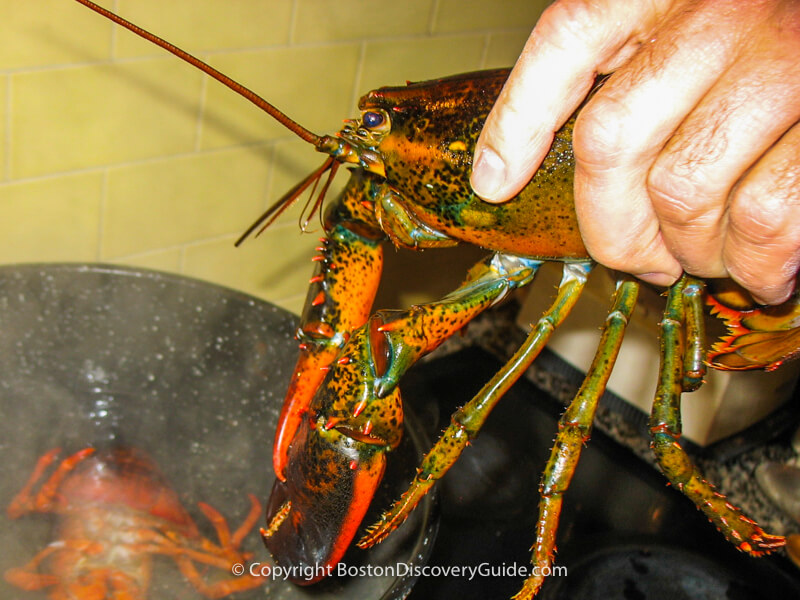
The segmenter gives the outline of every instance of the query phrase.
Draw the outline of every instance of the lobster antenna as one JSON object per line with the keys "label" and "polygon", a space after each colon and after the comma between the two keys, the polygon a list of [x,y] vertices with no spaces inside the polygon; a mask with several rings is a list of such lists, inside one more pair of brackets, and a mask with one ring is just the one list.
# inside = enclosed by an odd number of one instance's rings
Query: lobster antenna
{"label": "lobster antenna", "polygon": [[110,11],[88,0],[76,0],[76,1],[145,39],[151,42],[196,67],[242,96],[260,108],[302,139],[319,147],[324,138],[309,131],[297,123],[256,93],[235,81],[201,60],[159,37],[143,29]]}

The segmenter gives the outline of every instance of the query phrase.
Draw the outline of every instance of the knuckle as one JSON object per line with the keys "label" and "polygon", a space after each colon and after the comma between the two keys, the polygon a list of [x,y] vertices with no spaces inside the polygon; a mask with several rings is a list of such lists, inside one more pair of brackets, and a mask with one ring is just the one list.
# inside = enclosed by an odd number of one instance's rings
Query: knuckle
{"label": "knuckle", "polygon": [[759,194],[753,187],[743,187],[737,191],[729,213],[730,225],[739,237],[753,244],[769,244],[784,236],[787,224],[791,221],[792,213],[795,207],[780,195],[768,194]]}
{"label": "knuckle", "polygon": [[787,261],[788,269],[777,269],[767,268],[759,261],[752,261],[748,263],[740,261],[732,261],[727,267],[730,277],[749,291],[760,298],[764,303],[778,304],[787,300],[793,289],[793,284],[798,264],[797,256]]}
{"label": "knuckle", "polygon": [[586,165],[597,167],[612,166],[623,162],[625,158],[634,154],[633,145],[628,143],[630,139],[625,130],[626,119],[629,115],[624,105],[607,94],[598,93],[581,111],[576,122],[573,135],[573,150],[576,161]]}
{"label": "knuckle", "polygon": [[769,219],[785,218],[787,213],[796,209],[800,204],[800,145],[792,148],[791,143],[778,145],[773,148],[784,150],[788,147],[792,150],[775,160],[767,161],[763,157],[737,187],[734,192],[734,199],[739,210],[745,211],[749,208],[752,213],[770,213]]}
{"label": "knuckle", "polygon": [[696,185],[683,174],[665,166],[658,161],[650,171],[647,178],[647,190],[656,213],[661,221],[677,227],[684,227],[696,225],[708,220],[711,214],[716,215],[713,200],[704,194],[698,193]]}
{"label": "knuckle", "polygon": [[585,0],[562,0],[553,3],[545,9],[537,23],[537,30],[542,34],[544,38],[557,47],[568,48],[575,43],[575,39],[583,39],[594,36],[598,21],[598,10],[597,3]]}
{"label": "knuckle", "polygon": [[785,300],[791,292],[800,264],[800,225],[795,217],[798,205],[797,198],[793,201],[781,193],[765,193],[765,188],[759,185],[743,185],[736,191],[729,213],[729,227],[733,243],[726,244],[725,259],[726,267],[733,278],[765,302],[779,303]]}

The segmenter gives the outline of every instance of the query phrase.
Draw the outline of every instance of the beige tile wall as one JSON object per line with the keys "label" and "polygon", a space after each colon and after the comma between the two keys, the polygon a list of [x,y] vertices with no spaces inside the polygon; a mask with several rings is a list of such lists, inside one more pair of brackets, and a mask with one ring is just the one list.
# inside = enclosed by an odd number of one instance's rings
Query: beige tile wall
{"label": "beige tile wall", "polygon": [[[300,234],[296,213],[284,218],[259,238],[235,249],[232,242],[260,211],[322,160],[321,156],[286,133],[243,100],[162,51],[123,31],[71,0],[0,1],[0,263],[43,261],[101,261],[141,266],[190,275],[246,291],[299,313],[302,304],[317,236]],[[547,0],[351,0],[347,3],[321,0],[106,0],[100,3],[194,53],[260,93],[309,128],[322,134],[337,131],[343,119],[355,116],[357,98],[372,87],[512,64]],[[421,271],[420,265],[467,262],[473,258],[443,251],[429,257],[397,258],[389,252],[388,286],[410,291],[402,301],[423,299],[443,285],[439,277],[420,276],[421,281],[409,286],[401,270]]]}

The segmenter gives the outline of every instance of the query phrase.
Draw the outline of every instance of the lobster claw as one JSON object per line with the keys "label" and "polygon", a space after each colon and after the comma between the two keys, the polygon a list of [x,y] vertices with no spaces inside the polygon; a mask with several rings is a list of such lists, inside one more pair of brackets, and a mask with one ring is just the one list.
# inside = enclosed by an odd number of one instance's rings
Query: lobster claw
{"label": "lobster claw", "polygon": [[334,429],[312,428],[305,419],[291,448],[286,482],[276,479],[267,509],[267,521],[270,525],[264,535],[264,542],[276,561],[290,572],[290,580],[302,585],[311,584],[331,574],[331,570],[341,559],[353,538],[382,478],[386,461],[382,448],[356,441]]}
{"label": "lobster claw", "polygon": [[262,533],[265,544],[278,564],[288,570],[290,580],[302,585],[311,584],[331,574],[333,567],[340,561],[356,533],[382,478],[386,462],[386,452],[398,446],[402,434],[403,416],[399,390],[395,388],[378,397],[376,390],[387,365],[386,337],[378,329],[383,321],[378,317],[374,317],[354,333],[317,391],[307,417],[302,419],[288,448],[285,479],[275,481],[267,509],[267,527]]}

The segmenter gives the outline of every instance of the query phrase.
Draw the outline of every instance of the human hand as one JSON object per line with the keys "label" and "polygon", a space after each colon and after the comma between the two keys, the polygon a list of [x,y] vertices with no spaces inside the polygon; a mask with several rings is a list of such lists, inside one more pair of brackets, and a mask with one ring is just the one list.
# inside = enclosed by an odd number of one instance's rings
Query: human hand
{"label": "human hand", "polygon": [[597,73],[613,73],[581,112],[574,128],[575,202],[582,236],[589,253],[600,263],[660,285],[670,285],[684,271],[702,277],[733,277],[762,303],[781,303],[793,292],[800,259],[800,2],[793,0],[560,0],[546,10],[532,33],[481,134],[476,150],[472,183],[476,193],[492,203],[508,200],[528,182],[552,143],[553,135],[587,96]]}

